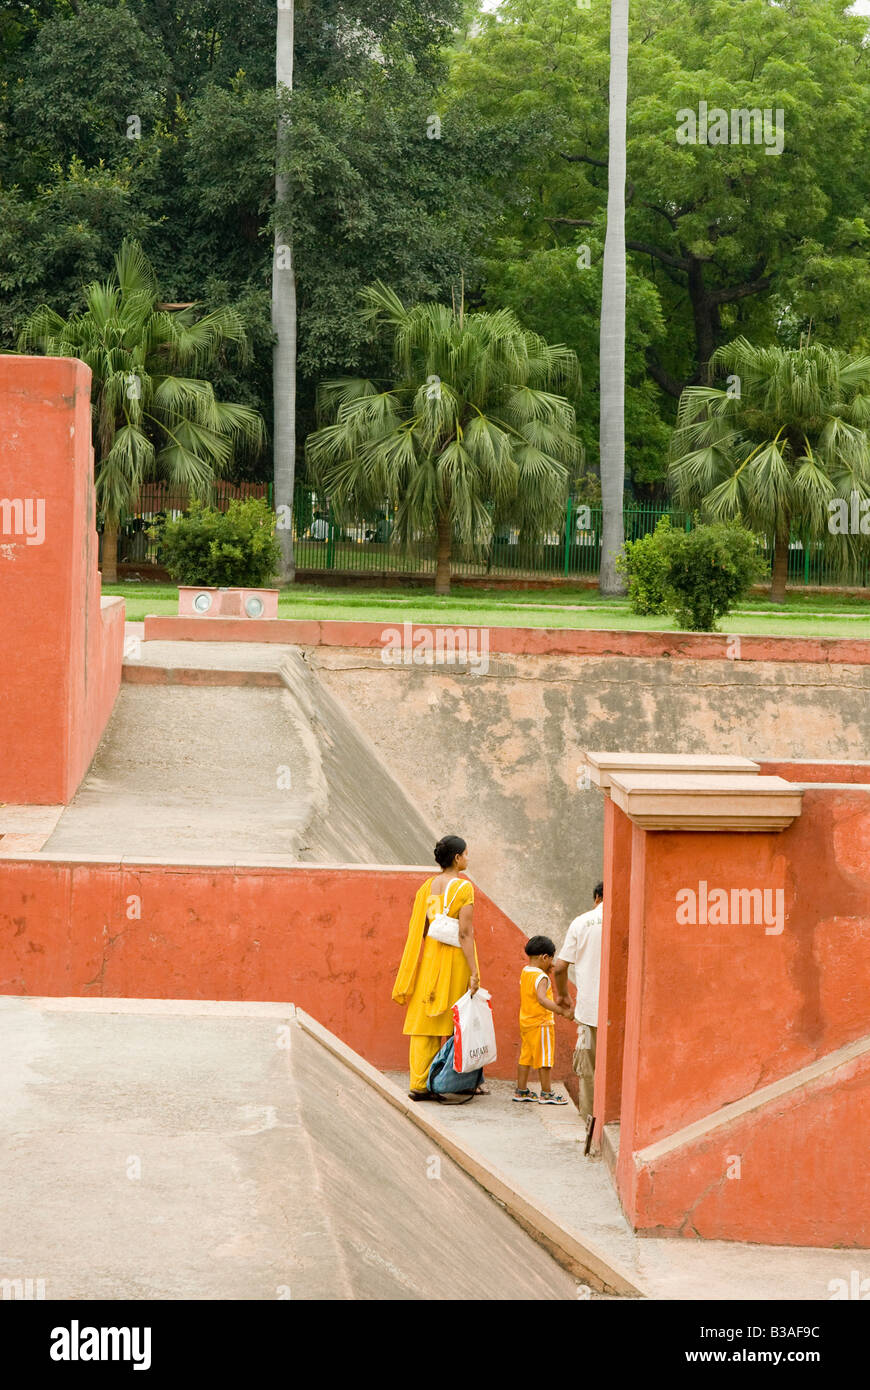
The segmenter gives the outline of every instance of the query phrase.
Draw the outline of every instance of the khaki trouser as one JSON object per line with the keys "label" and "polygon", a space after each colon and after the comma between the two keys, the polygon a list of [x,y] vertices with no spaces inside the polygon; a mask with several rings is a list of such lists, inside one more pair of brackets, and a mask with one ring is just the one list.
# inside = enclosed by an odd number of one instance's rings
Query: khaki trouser
{"label": "khaki trouser", "polygon": [[597,1026],[579,1024],[577,1045],[573,1054],[573,1068],[579,1079],[579,1113],[584,1120],[593,1113],[595,1056],[596,1052]]}

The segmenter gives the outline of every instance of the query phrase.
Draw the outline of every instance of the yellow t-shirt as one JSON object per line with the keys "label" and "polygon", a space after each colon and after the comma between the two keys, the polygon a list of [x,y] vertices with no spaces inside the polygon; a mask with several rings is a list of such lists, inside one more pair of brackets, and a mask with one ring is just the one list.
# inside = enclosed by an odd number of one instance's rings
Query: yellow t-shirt
{"label": "yellow t-shirt", "polygon": [[[545,971],[533,966],[527,966],[522,970],[520,988],[520,1011],[519,1020],[521,1030],[544,1026],[555,1026],[553,1013],[543,1008],[537,997],[537,984],[540,979],[550,980]],[[546,995],[548,999],[553,1000],[552,985],[548,985]]]}

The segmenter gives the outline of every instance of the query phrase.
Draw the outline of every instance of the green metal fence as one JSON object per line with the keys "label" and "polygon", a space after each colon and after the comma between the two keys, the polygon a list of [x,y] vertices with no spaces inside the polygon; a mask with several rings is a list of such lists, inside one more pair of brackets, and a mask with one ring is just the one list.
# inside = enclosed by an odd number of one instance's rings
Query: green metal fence
{"label": "green metal fence", "polygon": [[[142,484],[132,507],[122,520],[119,533],[117,559],[119,564],[160,565],[162,560],[159,538],[150,534],[151,528],[156,526],[158,531],[161,522],[181,515],[189,507],[189,495],[186,490],[171,487],[167,482],[158,481]],[[270,495],[271,485],[264,483],[247,483],[235,484],[222,480],[215,480],[208,501],[222,512],[227,509],[231,500],[252,498],[264,498]],[[100,540],[100,554],[102,547],[102,534]]]}
{"label": "green metal fence", "polygon": [[[327,500],[305,484],[295,490],[293,517],[296,569],[377,576],[384,574],[435,575],[436,549],[434,538],[420,536],[404,549],[394,541],[395,513],[390,504],[340,527]],[[599,572],[601,553],[602,509],[568,500],[562,525],[531,542],[521,539],[517,530],[496,531],[486,550],[475,554],[455,548],[450,567],[455,578],[570,579],[592,577]],[[131,515],[125,519],[119,541],[119,561],[160,563],[159,542],[148,536],[148,528],[156,519],[179,514],[187,505],[186,497],[159,483],[143,486]],[[789,552],[789,582],[810,587],[842,583],[821,544],[793,540]],[[668,515],[672,525],[691,529],[691,515],[667,504],[627,505],[624,511],[625,538],[631,541],[653,532],[661,516]],[[272,484],[258,483],[236,485],[218,482],[210,500],[223,511],[233,498],[266,497],[272,505]],[[870,542],[866,558],[851,583],[870,587]]]}
{"label": "green metal fence", "polygon": [[[371,574],[435,574],[436,547],[434,538],[420,536],[404,549],[394,542],[394,511],[386,505],[373,515],[361,517],[351,525],[339,526],[326,501],[309,492],[299,490],[294,504],[294,541],[297,568]],[[522,539],[516,529],[496,530],[489,545],[477,554],[455,547],[450,569],[455,577],[565,578],[596,575],[600,564],[602,508],[581,506],[570,500],[561,526],[531,542]],[[675,525],[686,525],[686,516],[667,506],[641,506],[625,508],[625,538],[633,540],[653,531],[661,515],[670,515]]]}
{"label": "green metal fence", "polygon": [[[404,550],[393,542],[394,512],[388,506],[345,527],[338,526],[327,501],[308,489],[298,489],[294,506],[295,565],[300,569],[372,574],[434,574],[436,565],[435,539],[421,536]],[[483,554],[470,554],[455,548],[450,568],[454,577],[533,578],[582,578],[597,575],[601,558],[602,508],[582,505],[569,498],[562,526],[530,543],[521,540],[516,530],[497,532]],[[820,543],[805,543],[793,537],[790,548],[788,574],[790,584],[811,586],[836,585],[845,582]],[[624,510],[625,539],[633,541],[653,532],[662,516],[668,516],[674,526],[691,529],[691,514],[666,504],[627,505]],[[866,558],[848,582],[863,587],[870,587],[870,543]],[[771,566],[772,558],[764,545],[760,548]]]}

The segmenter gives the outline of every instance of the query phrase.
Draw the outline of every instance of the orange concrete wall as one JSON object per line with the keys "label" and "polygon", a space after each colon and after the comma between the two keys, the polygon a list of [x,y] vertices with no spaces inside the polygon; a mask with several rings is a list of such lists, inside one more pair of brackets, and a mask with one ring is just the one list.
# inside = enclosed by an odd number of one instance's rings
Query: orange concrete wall
{"label": "orange concrete wall", "polygon": [[[728,635],[684,633],[494,627],[486,629],[490,652],[553,656],[572,655],[662,657],[723,660],[731,656]],[[385,644],[383,634],[402,623],[290,619],[252,621],[228,618],[153,616],[145,620],[145,640],[249,641],[377,649]],[[740,659],[744,661],[767,661],[870,664],[870,641],[855,639],[741,636]],[[433,630],[434,625],[414,625],[413,631]]]}
{"label": "orange concrete wall", "polygon": [[[402,1034],[404,1011],[390,1000],[415,892],[428,873],[422,869],[208,867],[32,859],[0,861],[0,994],[273,1001],[295,1002],[380,1068],[406,1069],[408,1043]],[[519,977],[525,962],[523,933],[477,888],[475,926],[482,984],[491,991],[500,1056],[490,1071],[501,1078],[515,1075],[518,1046]],[[569,1062],[574,1033],[570,1021],[557,1021],[561,1059]]]}
{"label": "orange concrete wall", "polygon": [[101,603],[95,524],[88,367],[73,360],[8,356],[0,360],[0,499],[27,500],[44,507],[44,537],[39,545],[0,519],[0,667],[0,802],[50,804],[71,801],[96,747],[119,688],[123,646],[124,604],[119,598]]}
{"label": "orange concrete wall", "polygon": [[759,760],[759,776],[779,776],[788,781],[806,783],[839,783],[862,784],[870,783],[870,762],[837,763],[826,760],[807,760],[769,761]]}
{"label": "orange concrete wall", "polygon": [[[647,833],[635,827],[632,847],[631,916],[618,1185],[627,1214],[639,1229],[796,1244],[870,1244],[870,1114],[868,1065],[856,1063],[847,1076],[835,1075],[733,1124],[725,1123],[704,1143],[687,1142],[666,1155],[643,1156],[642,1150],[870,1034],[870,787],[817,786],[805,791],[802,816],[783,833]],[[767,934],[762,924],[682,925],[676,922],[676,892],[704,879],[711,888],[782,888],[786,915],[782,934]],[[743,1155],[748,1169],[739,1180],[726,1178],[726,1157]],[[836,1191],[829,1159],[836,1147]]]}
{"label": "orange concrete wall", "polygon": [[867,1248],[870,1244],[870,1168],[867,1157],[870,1140],[870,1054],[866,1053],[765,1106],[761,1113],[746,1116],[681,1147],[673,1155],[645,1160],[638,1171],[633,1203],[642,1229],[647,1234],[692,1236],[779,1245]]}

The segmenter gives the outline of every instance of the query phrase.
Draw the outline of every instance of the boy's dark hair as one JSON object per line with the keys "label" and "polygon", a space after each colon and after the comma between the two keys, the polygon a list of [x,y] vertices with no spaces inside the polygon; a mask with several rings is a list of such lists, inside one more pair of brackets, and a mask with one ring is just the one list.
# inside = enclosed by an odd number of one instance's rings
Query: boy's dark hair
{"label": "boy's dark hair", "polygon": [[525,952],[528,957],[543,956],[555,956],[556,948],[554,943],[549,937],[542,935],[535,935],[528,940],[525,947]]}
{"label": "boy's dark hair", "polygon": [[599,882],[595,887],[593,891],[593,899],[601,898],[603,902],[604,894],[604,886],[603,882]]}

